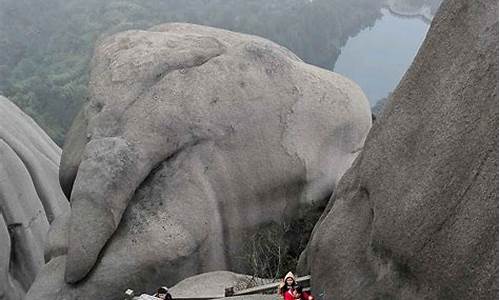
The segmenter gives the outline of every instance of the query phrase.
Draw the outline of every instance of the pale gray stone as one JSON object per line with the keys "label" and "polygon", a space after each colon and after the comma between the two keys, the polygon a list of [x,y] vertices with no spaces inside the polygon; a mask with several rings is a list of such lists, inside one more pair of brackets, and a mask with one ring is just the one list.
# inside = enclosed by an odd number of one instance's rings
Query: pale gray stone
{"label": "pale gray stone", "polygon": [[498,1],[482,1],[450,0],[443,3],[415,60],[390,99],[381,118],[376,121],[368,136],[363,150],[339,184],[336,193],[313,232],[307,252],[302,257],[303,272],[311,271],[313,292],[325,299],[498,299]]}
{"label": "pale gray stone", "polygon": [[6,98],[0,95],[0,244],[2,249],[0,259],[0,297],[11,300],[22,299],[38,273],[44,264],[44,251],[47,233],[50,223],[65,212],[69,212],[69,204],[63,194],[58,181],[58,168],[61,150],[55,144],[32,119]]}
{"label": "pale gray stone", "polygon": [[[252,280],[256,280],[262,285],[265,281],[259,278],[253,279],[252,276],[234,273],[227,271],[215,271],[213,272],[209,272],[187,278],[181,281],[168,290],[174,298],[186,298],[204,296],[216,298],[220,298],[224,297],[224,293],[226,288],[237,286],[243,282],[247,282]],[[242,299],[238,297],[234,297],[234,299]]]}
{"label": "pale gray stone", "polygon": [[150,290],[162,285],[172,285],[192,275],[217,270],[230,270],[245,273],[240,252],[246,237],[260,226],[270,222],[289,222],[304,204],[324,205],[339,179],[357,154],[371,125],[369,103],[358,86],[342,76],[304,63],[288,50],[262,38],[192,24],[165,24],[146,31],[129,31],[110,36],[96,48],[90,83],[90,101],[75,123],[64,147],[61,165],[61,184],[71,199],[72,208],[68,232],[54,230],[69,236],[67,252],[48,276],[65,277],[66,284],[41,278],[36,281],[53,283],[48,287],[37,283],[27,299],[40,299],[38,289],[55,291],[60,299],[119,299],[125,289]]}

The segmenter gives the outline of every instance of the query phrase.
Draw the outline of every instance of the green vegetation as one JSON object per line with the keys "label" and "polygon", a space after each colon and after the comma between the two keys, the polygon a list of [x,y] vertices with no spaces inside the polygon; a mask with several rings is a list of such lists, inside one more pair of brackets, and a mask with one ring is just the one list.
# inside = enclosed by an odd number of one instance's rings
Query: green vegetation
{"label": "green vegetation", "polygon": [[287,272],[291,271],[295,273],[297,264],[301,253],[306,247],[310,236],[315,225],[319,219],[324,209],[324,206],[314,207],[311,205],[306,205],[300,208],[303,213],[296,218],[289,224],[279,224],[274,222],[263,225],[256,230],[254,234],[246,236],[246,242],[240,252],[240,260],[245,269],[253,276],[257,278],[264,278],[276,281],[284,277]]}
{"label": "green vegetation", "polygon": [[102,36],[129,29],[145,29],[154,25],[167,22],[187,22],[208,25],[265,37],[289,48],[307,62],[326,68],[332,69],[342,47],[348,38],[367,26],[371,26],[380,15],[381,0],[286,0],[113,0],[107,1],[83,0],[0,0],[0,92],[11,99],[38,122],[58,144],[62,144],[66,130],[87,96],[89,65],[95,44]]}

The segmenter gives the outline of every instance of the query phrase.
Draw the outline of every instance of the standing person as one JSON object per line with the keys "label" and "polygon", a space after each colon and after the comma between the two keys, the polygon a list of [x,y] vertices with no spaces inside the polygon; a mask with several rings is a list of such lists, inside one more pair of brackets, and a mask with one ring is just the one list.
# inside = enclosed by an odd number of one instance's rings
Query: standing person
{"label": "standing person", "polygon": [[166,287],[159,287],[155,295],[153,296],[155,297],[166,300],[172,300],[172,297],[170,293],[168,292],[168,288]]}
{"label": "standing person", "polygon": [[278,291],[281,296],[282,296],[284,300],[296,300],[294,293],[295,290],[297,285],[295,276],[292,272],[288,272],[285,277],[281,280]]}

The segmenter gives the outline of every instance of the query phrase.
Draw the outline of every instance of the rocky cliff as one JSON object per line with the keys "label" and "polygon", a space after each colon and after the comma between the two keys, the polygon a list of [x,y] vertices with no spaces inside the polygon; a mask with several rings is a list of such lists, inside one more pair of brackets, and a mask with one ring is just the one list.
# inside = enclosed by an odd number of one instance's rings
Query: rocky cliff
{"label": "rocky cliff", "polygon": [[[0,96],[0,271],[0,299],[15,300],[22,299],[44,264],[44,255],[45,241],[50,224],[59,216],[69,211],[69,204],[63,194],[58,181],[58,170],[61,151],[57,145],[39,128],[35,122],[5,97]],[[56,249],[45,249],[50,252]]]}
{"label": "rocky cliff", "polygon": [[303,254],[303,270],[310,269],[314,291],[324,299],[497,299],[498,293],[498,1],[478,1],[455,0],[444,2],[434,19],[429,32],[411,67],[390,99],[382,117],[376,121],[368,136],[363,150],[341,181],[335,194],[314,231],[307,252]]}
{"label": "rocky cliff", "polygon": [[51,259],[35,282],[26,299],[119,299],[125,289],[150,290],[161,285],[171,285],[188,276],[214,270],[247,271],[240,261],[245,238],[267,223],[291,222],[302,205],[324,205],[335,185],[357,154],[371,125],[370,110],[366,98],[357,85],[342,76],[304,63],[287,49],[264,39],[213,28],[187,24],[165,24],[146,31],[128,31],[109,37],[96,49],[91,76],[89,103],[76,119],[63,148],[60,176],[62,187],[71,199],[71,217],[54,227],[51,240],[63,240],[67,234],[67,252]]}

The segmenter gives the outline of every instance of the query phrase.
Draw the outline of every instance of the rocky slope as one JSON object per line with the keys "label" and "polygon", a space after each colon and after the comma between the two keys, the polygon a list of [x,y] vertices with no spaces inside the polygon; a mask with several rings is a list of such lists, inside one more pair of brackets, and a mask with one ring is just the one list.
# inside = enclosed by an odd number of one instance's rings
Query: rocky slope
{"label": "rocky slope", "polygon": [[[213,272],[205,273],[187,278],[178,283],[169,290],[171,294],[174,298],[182,298],[199,297],[201,296],[200,291],[203,291],[203,296],[218,298],[224,297],[224,292],[226,288],[232,287],[236,287],[242,284],[251,282],[253,280],[260,285],[267,283],[265,280],[258,278],[252,279],[252,276],[239,274],[227,271],[215,271]],[[242,300],[249,299],[255,299],[252,297],[262,297],[258,299],[276,299],[276,295],[270,295],[266,296],[262,295],[249,295],[236,297],[233,298]]]}
{"label": "rocky slope", "polygon": [[[69,204],[63,194],[58,182],[58,169],[61,151],[43,131],[39,128],[35,122],[5,97],[0,96],[0,271],[0,299],[14,300],[23,299],[25,293],[44,264],[44,253],[45,241],[50,224],[59,216],[69,211]],[[56,249],[46,249],[50,252]]]}
{"label": "rocky slope", "polygon": [[363,150],[341,181],[336,193],[315,229],[307,251],[303,256],[303,271],[311,270],[313,290],[324,299],[496,299],[498,295],[498,8],[498,1],[478,1],[454,0],[444,2],[433,21],[431,28],[413,64],[390,99],[382,117],[376,121],[368,136]]}
{"label": "rocky slope", "polygon": [[67,254],[55,257],[47,264],[26,299],[119,299],[124,289],[147,290],[162,285],[171,285],[186,277],[208,271],[226,269],[244,272],[240,251],[248,235],[269,222],[290,222],[303,205],[319,205],[328,199],[335,185],[357,154],[371,125],[369,105],[362,91],[352,82],[336,74],[304,63],[288,50],[264,39],[213,28],[187,24],[165,24],[146,31],[127,31],[108,38],[96,49],[91,76],[89,103],[76,119],[64,147],[60,173],[61,184],[67,195],[71,195],[72,217],[54,227],[52,239],[61,241],[68,233]]}

